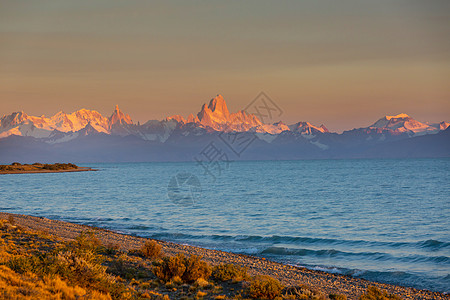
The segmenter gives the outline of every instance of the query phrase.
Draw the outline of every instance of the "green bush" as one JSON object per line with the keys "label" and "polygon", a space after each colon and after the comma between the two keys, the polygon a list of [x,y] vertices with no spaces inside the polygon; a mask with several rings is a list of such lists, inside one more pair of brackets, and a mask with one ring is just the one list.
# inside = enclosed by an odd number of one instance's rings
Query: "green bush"
{"label": "green bush", "polygon": [[402,298],[397,295],[393,294],[389,294],[385,291],[383,291],[378,288],[374,286],[369,286],[365,294],[361,295],[359,299],[362,300],[401,300]]}
{"label": "green bush", "polygon": [[248,293],[251,298],[264,299],[274,299],[279,296],[284,288],[284,286],[276,279],[266,275],[258,275],[253,277],[247,290]]}
{"label": "green bush", "polygon": [[148,258],[156,258],[160,257],[161,253],[161,249],[162,247],[160,244],[153,240],[148,240],[150,241],[146,241],[144,245],[141,247],[140,252],[141,255]]}
{"label": "green bush", "polygon": [[227,281],[231,280],[236,281],[240,281],[245,280],[249,278],[249,276],[247,273],[247,268],[232,264],[220,264],[222,265],[215,266],[212,271],[212,275],[216,280],[221,281]]}
{"label": "green bush", "polygon": [[192,255],[188,258],[181,254],[177,254],[176,256],[170,257],[166,257],[154,267],[153,271],[156,276],[165,281],[169,281],[173,278],[178,276],[184,282],[190,283],[195,282],[198,278],[208,279],[211,274],[211,269],[207,263],[201,260],[199,256]]}

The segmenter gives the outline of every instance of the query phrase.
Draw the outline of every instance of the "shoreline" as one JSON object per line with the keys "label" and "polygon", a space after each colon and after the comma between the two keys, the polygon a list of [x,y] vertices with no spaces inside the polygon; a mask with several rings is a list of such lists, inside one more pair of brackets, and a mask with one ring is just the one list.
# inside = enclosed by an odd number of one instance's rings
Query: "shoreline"
{"label": "shoreline", "polygon": [[0,175],[13,174],[23,174],[42,173],[56,173],[73,172],[77,172],[94,171],[98,171],[98,169],[93,169],[89,167],[78,167],[78,169],[58,170],[27,170],[7,171],[0,171]]}
{"label": "shoreline", "polygon": [[[394,293],[405,299],[450,299],[450,295],[424,290],[369,281],[345,275],[329,273],[275,262],[259,257],[208,249],[158,240],[162,247],[162,251],[167,255],[175,255],[179,252],[189,256],[193,254],[202,256],[203,260],[213,265],[224,263],[231,263],[247,267],[250,275],[269,275],[276,278],[286,285],[291,286],[305,284],[327,294],[334,293],[344,294],[350,299],[356,299],[365,292],[368,286],[373,285],[390,293]],[[14,218],[15,224],[33,231],[40,231],[67,240],[72,240],[84,231],[93,231],[103,243],[117,244],[120,250],[125,251],[140,248],[149,239],[120,233],[100,228],[44,218],[25,215],[0,212],[0,219]]]}

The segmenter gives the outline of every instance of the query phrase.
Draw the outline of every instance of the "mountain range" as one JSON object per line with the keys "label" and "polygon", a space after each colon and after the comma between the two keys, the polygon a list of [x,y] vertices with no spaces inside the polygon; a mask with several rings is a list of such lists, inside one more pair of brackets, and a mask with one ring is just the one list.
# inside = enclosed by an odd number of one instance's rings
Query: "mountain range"
{"label": "mountain range", "polygon": [[[42,117],[30,116],[22,111],[3,116],[0,120],[0,162],[7,163],[12,160],[30,161],[70,161],[74,162],[127,161],[174,161],[191,160],[207,146],[211,141],[223,147],[223,151],[236,156],[235,159],[307,159],[338,158],[387,157],[443,157],[450,156],[448,133],[450,124],[444,121],[440,123],[426,123],[420,122],[405,114],[383,117],[367,127],[345,131],[341,134],[330,132],[324,125],[316,126],[308,122],[298,122],[289,126],[281,121],[270,124],[263,123],[258,115],[242,110],[235,113],[229,112],[226,102],[221,95],[217,95],[208,104],[204,104],[195,117],[192,113],[186,119],[179,115],[170,116],[162,120],[151,120],[143,124],[133,122],[130,115],[123,113],[117,105],[110,117],[104,117],[98,111],[84,109],[68,114],[61,111],[51,117]],[[231,136],[252,141],[248,148],[238,153],[223,136]]]}

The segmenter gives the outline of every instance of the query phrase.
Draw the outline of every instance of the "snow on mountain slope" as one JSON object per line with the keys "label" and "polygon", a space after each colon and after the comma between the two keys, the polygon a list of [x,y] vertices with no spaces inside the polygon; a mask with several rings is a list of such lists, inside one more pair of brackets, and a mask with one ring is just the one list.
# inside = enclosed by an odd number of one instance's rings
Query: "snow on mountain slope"
{"label": "snow on mountain slope", "polygon": [[426,123],[427,124],[439,130],[440,131],[446,130],[450,125],[450,123],[443,121],[444,122],[436,123],[430,123],[432,124]]}
{"label": "snow on mountain slope", "polygon": [[367,128],[372,129],[383,129],[388,130],[395,134],[407,133],[411,136],[417,136],[432,133],[437,133],[440,129],[425,123],[422,123],[413,119],[408,115],[403,113],[393,116],[386,116],[380,119],[372,125]]}
{"label": "snow on mountain slope", "polygon": [[322,125],[318,127],[313,125],[308,122],[299,122],[289,126],[289,129],[294,132],[299,133],[303,135],[313,135],[319,133],[324,133],[329,132],[327,128],[323,125]]}
{"label": "snow on mountain slope", "polygon": [[[3,116],[0,120],[0,139],[11,135],[28,136],[43,139],[49,144],[61,143],[87,135],[103,134],[123,136],[133,135],[143,140],[163,143],[169,139],[173,134],[183,136],[200,136],[218,132],[248,132],[253,133],[261,140],[270,143],[280,136],[284,136],[288,139],[300,139],[321,149],[325,149],[334,143],[335,136],[330,136],[328,130],[324,125],[316,126],[308,122],[298,122],[289,126],[280,121],[273,124],[264,124],[256,115],[250,114],[243,110],[231,114],[224,99],[221,95],[217,95],[208,104],[204,104],[196,116],[191,114],[185,119],[180,115],[174,115],[161,120],[152,120],[142,124],[134,124],[130,116],[122,112],[117,105],[109,118],[103,116],[97,111],[84,109],[68,114],[61,111],[49,118],[43,116],[37,117],[28,115],[22,111]],[[396,139],[421,135],[437,133],[448,128],[450,124],[446,122],[436,123],[422,123],[405,114],[390,116],[385,116],[368,127],[347,131],[342,134],[344,143],[377,142],[388,139]]]}
{"label": "snow on mountain slope", "polygon": [[71,114],[67,114],[63,112],[59,112],[50,118],[43,116],[40,117],[30,116],[23,112],[16,112],[1,118],[0,137],[5,137],[13,134],[25,136],[31,136],[39,138],[49,137],[53,130],[57,130],[61,132],[73,132],[81,130],[89,124],[100,132],[109,133],[109,124],[108,119],[104,117],[98,112],[84,109],[82,109]]}

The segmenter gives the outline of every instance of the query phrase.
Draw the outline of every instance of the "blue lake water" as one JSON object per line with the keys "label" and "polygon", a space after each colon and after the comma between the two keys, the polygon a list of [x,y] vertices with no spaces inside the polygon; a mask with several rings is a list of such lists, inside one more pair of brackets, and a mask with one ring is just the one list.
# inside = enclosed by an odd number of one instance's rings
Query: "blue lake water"
{"label": "blue lake water", "polygon": [[[0,211],[33,215],[97,226],[136,235],[217,249],[266,257],[272,260],[330,272],[341,273],[372,280],[450,293],[450,159],[392,159],[388,160],[340,160],[232,162],[227,168],[215,170],[214,178],[195,162],[179,163],[149,163],[89,164],[99,172],[40,174],[0,175]],[[186,177],[176,174],[193,174]]]}

